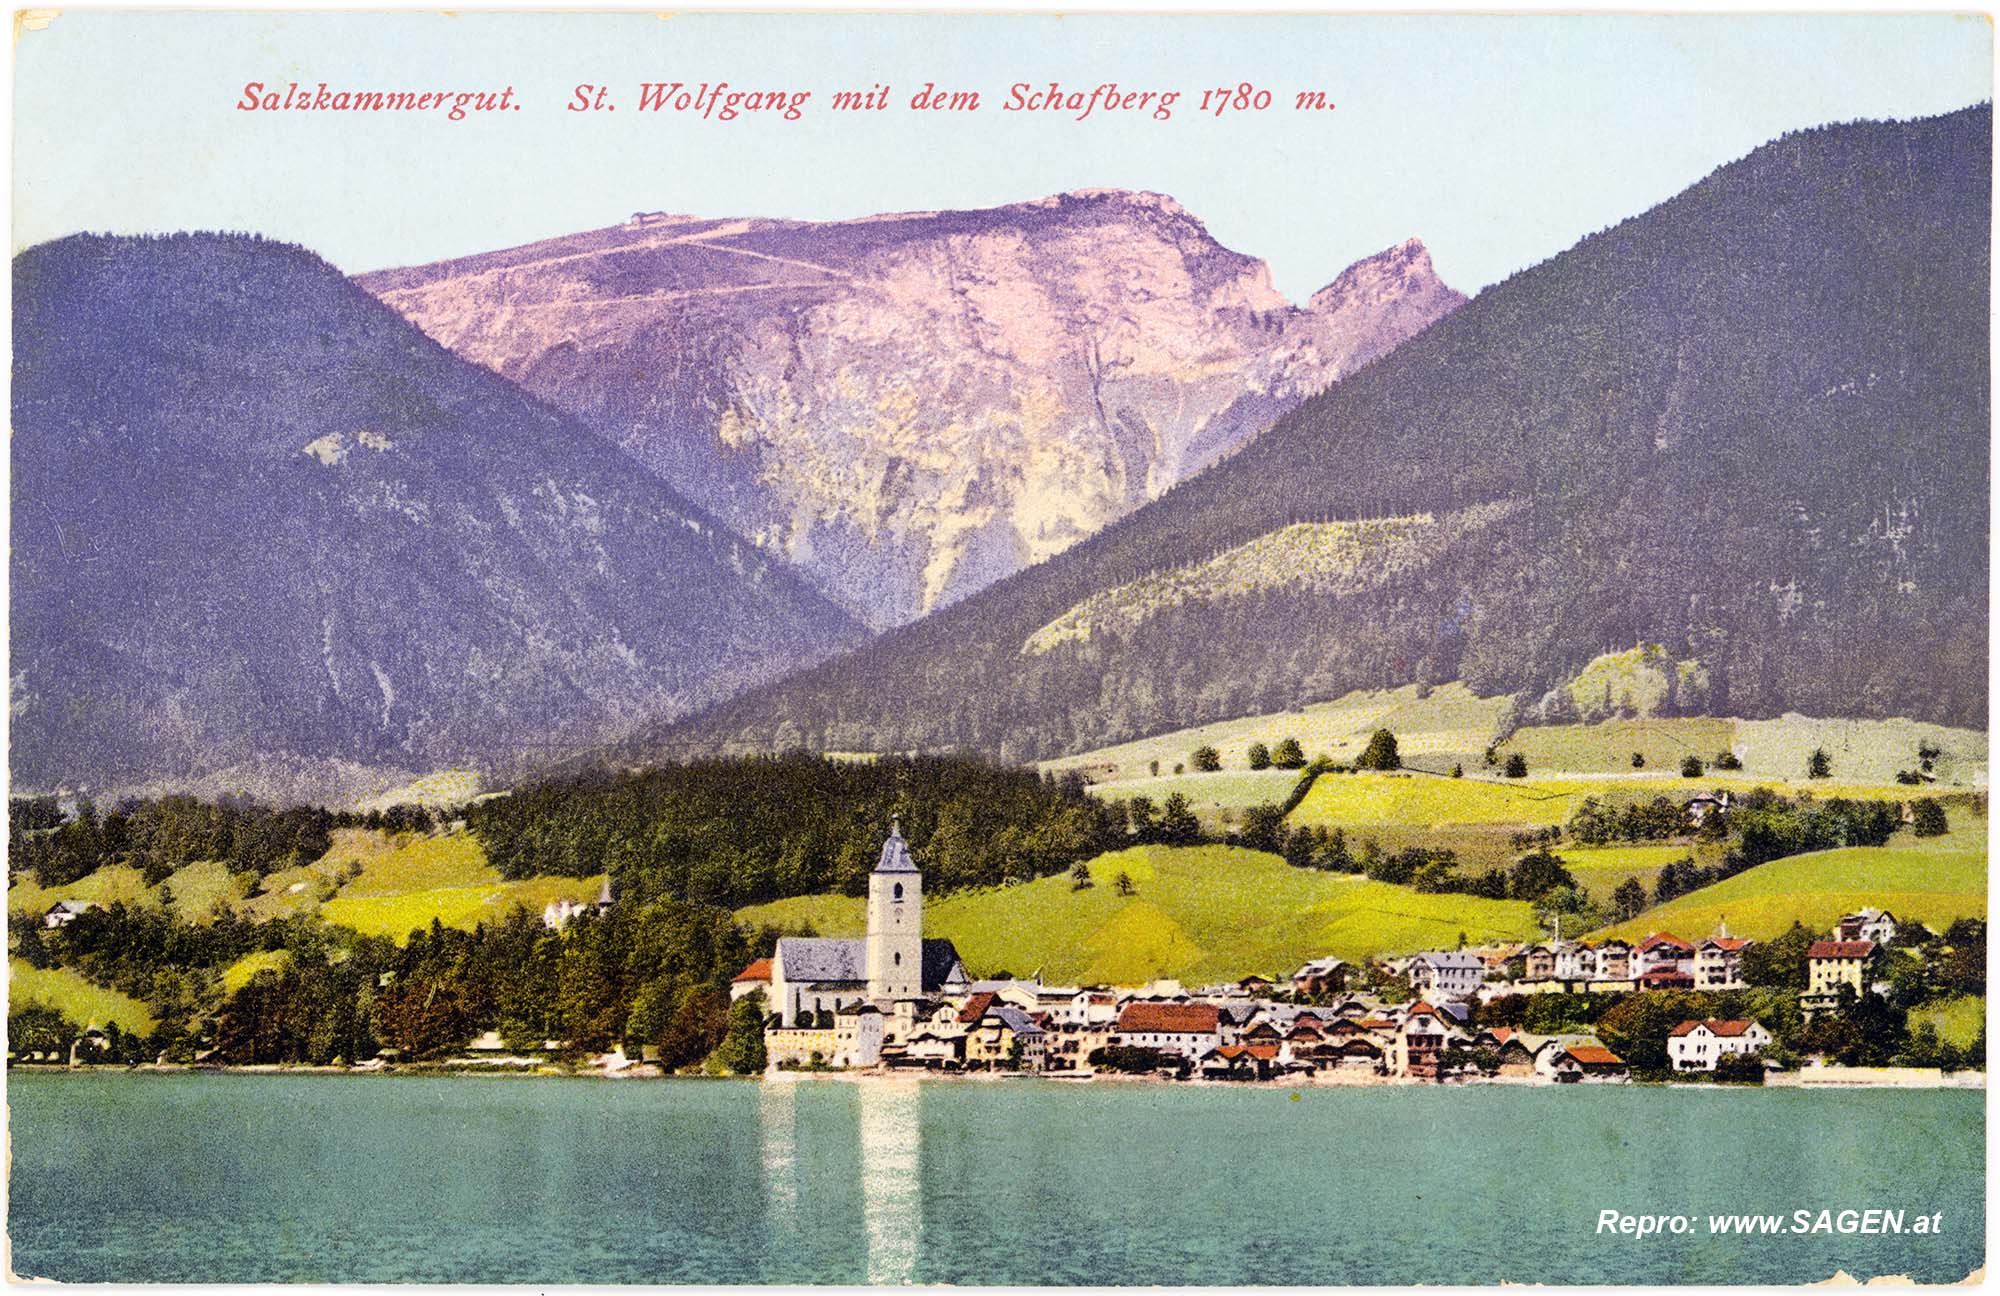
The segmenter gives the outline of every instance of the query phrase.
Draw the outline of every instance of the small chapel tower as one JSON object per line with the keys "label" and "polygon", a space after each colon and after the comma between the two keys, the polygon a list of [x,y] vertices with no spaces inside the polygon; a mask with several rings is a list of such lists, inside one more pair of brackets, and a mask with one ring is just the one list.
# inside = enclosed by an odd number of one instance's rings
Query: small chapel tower
{"label": "small chapel tower", "polygon": [[918,999],[922,985],[922,911],[921,876],[912,861],[897,818],[892,818],[891,831],[869,883],[865,956],[868,998],[873,1002]]}

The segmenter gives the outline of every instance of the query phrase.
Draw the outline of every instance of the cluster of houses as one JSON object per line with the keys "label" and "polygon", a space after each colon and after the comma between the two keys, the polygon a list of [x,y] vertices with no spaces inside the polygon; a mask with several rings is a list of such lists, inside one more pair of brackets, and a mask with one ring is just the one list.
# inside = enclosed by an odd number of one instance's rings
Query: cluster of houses
{"label": "cluster of houses", "polygon": [[[1567,941],[1418,953],[1383,966],[1409,986],[1409,996],[1349,992],[1350,966],[1335,956],[1308,961],[1283,985],[1262,977],[1192,989],[1167,980],[1129,987],[1042,984],[1040,978],[973,981],[950,941],[922,939],[921,878],[894,826],[869,883],[867,936],[857,939],[782,937],[772,958],[754,961],[734,981],[732,998],[761,994],[770,1014],[764,1042],[770,1067],[1019,1072],[1082,1076],[1109,1071],[1155,1071],[1183,1078],[1272,1080],[1290,1077],[1373,1077],[1435,1082],[1474,1074],[1556,1083],[1628,1080],[1626,1062],[1591,1035],[1544,1036],[1472,1023],[1472,1007],[1504,996],[1560,992],[1622,993],[1742,989],[1744,955],[1754,942],[1719,932],[1698,942],[1659,932],[1640,940]],[[1848,916],[1809,952],[1810,986],[1800,999],[1809,1014],[1838,1003],[1842,986],[1868,994],[1874,950],[1896,933],[1894,916],[1872,908]],[[1761,1053],[1773,1037],[1755,1020],[1682,1021],[1666,1039],[1667,1054],[1678,1071],[1713,1071],[1726,1055]]]}

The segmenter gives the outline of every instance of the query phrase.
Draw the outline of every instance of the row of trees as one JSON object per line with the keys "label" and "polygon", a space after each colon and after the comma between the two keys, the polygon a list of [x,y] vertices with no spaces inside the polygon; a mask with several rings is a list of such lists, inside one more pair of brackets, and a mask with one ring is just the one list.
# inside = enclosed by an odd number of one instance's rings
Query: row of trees
{"label": "row of trees", "polygon": [[[251,924],[226,916],[211,924],[174,923],[158,911],[116,905],[86,913],[63,929],[23,928],[15,954],[41,966],[62,966],[145,1001],[160,1021],[154,1033],[126,1049],[134,1060],[162,1055],[185,1061],[202,1054],[230,1063],[353,1063],[390,1049],[411,1060],[459,1051],[479,1031],[496,1028],[509,1045],[538,1048],[550,1039],[581,1055],[623,1044],[632,1055],[651,1047],[670,1068],[693,1065],[717,1050],[747,1015],[761,1051],[761,1011],[731,1013],[729,980],[746,962],[772,948],[774,933],[743,931],[727,911],[664,897],[577,917],[562,931],[547,930],[538,916],[519,909],[467,932],[432,924],[403,946],[306,918]],[[230,994],[223,987],[223,969],[254,950],[281,950],[285,956]],[[731,1056],[749,1066],[744,1039]]]}

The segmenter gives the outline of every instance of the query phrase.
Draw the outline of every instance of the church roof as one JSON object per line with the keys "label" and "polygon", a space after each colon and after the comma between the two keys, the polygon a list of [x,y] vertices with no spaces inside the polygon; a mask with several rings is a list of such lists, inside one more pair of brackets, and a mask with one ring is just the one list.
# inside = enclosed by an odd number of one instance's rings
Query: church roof
{"label": "church roof", "polygon": [[880,873],[914,873],[918,872],[911,858],[905,841],[900,832],[899,820],[892,819],[891,833],[884,843],[875,872]]}
{"label": "church roof", "polygon": [[[782,937],[778,943],[777,958],[788,982],[863,985],[867,982],[865,941],[861,939]],[[961,961],[954,945],[949,939],[923,939],[922,944],[921,990],[930,991],[941,989]]]}
{"label": "church roof", "polygon": [[789,982],[842,982],[861,983],[866,981],[865,942],[859,939],[784,937],[778,941],[777,958]]}

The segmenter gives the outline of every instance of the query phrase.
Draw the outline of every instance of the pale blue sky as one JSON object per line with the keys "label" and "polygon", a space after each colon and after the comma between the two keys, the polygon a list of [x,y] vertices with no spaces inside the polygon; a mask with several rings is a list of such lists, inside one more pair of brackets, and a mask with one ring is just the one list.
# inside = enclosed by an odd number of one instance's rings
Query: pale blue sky
{"label": "pale blue sky", "polygon": [[[1557,17],[1399,16],[1360,17],[761,15],[69,12],[19,40],[16,66],[15,249],[78,230],[248,229],[307,245],[350,273],[486,250],[619,221],[633,210],[834,219],[894,210],[995,205],[1088,186],[1150,189],[1174,195],[1227,246],[1269,260],[1279,289],[1302,299],[1352,261],[1414,234],[1426,240],[1445,279],[1470,293],[1663,199],[1778,133],[1828,121],[1937,114],[1991,97],[1991,28],[1978,16]],[[523,111],[454,123],[432,116],[242,113],[233,108],[247,80],[370,87],[516,88]],[[1107,78],[1133,89],[1183,89],[1250,80],[1275,92],[1271,111],[1205,120],[1186,95],[1169,122],[999,113],[1009,83],[1053,79],[1084,90]],[[698,121],[635,112],[637,81],[705,80],[816,91],[804,120]],[[985,109],[952,119],[900,111],[844,118],[827,110],[831,91],[888,82],[901,105],[922,81],[981,91]],[[578,116],[562,109],[576,82],[610,83],[621,112]],[[1340,107],[1320,116],[1291,111],[1292,92],[1323,87]]]}

